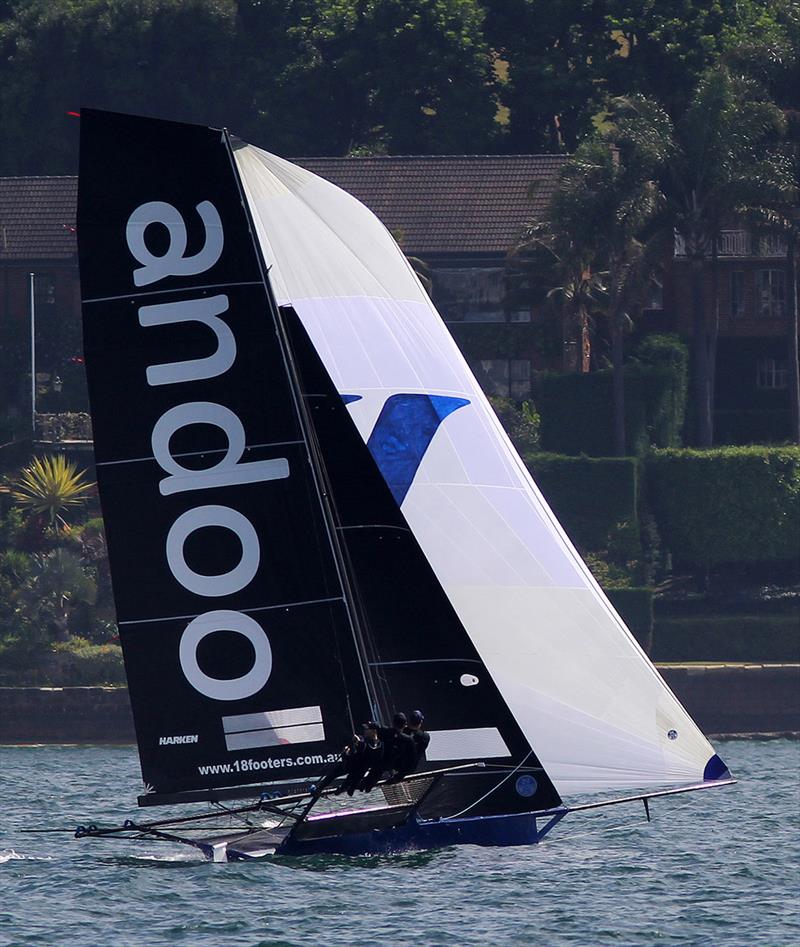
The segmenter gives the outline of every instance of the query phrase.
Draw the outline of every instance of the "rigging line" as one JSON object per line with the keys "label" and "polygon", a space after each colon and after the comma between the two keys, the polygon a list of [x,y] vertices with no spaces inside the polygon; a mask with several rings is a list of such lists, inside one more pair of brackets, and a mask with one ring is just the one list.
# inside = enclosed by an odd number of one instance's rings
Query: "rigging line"
{"label": "rigging line", "polygon": [[447,821],[463,815],[469,811],[493,793],[519,770],[531,755],[534,755],[531,749],[522,760],[518,766],[514,769],[505,777],[481,797],[459,812],[451,816],[443,817],[442,821]]}
{"label": "rigging line", "polygon": [[150,296],[156,296],[180,293],[190,293],[202,290],[209,290],[241,287],[246,286],[262,286],[261,281],[241,281],[235,282],[203,285],[170,289],[165,289],[132,293],[106,297],[86,299],[81,300],[82,304],[87,304],[132,299]]}

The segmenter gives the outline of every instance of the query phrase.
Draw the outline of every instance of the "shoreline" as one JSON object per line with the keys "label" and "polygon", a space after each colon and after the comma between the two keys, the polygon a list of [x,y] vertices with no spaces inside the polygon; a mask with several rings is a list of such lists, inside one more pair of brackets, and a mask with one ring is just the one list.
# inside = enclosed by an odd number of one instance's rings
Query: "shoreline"
{"label": "shoreline", "polygon": [[[767,739],[800,737],[800,663],[784,664],[719,662],[656,665],[666,682],[704,733],[716,738]],[[135,743],[135,730],[126,686],[19,686],[2,686],[0,690],[0,745],[126,745]]]}

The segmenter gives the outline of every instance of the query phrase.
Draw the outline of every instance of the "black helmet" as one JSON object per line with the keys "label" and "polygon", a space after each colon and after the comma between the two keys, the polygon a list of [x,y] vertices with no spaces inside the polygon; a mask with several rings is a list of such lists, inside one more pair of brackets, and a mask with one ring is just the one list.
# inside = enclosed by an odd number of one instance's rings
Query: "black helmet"
{"label": "black helmet", "polygon": [[410,715],[410,722],[413,724],[421,724],[424,720],[424,714],[419,710],[413,710]]}

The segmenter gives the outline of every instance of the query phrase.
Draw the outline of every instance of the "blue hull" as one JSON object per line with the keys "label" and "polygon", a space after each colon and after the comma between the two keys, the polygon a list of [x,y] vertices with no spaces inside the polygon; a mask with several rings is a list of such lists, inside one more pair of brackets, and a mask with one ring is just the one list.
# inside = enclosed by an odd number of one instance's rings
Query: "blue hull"
{"label": "blue hull", "polygon": [[291,833],[276,850],[276,854],[296,856],[318,854],[360,855],[369,854],[384,854],[466,844],[489,846],[513,846],[534,844],[541,840],[562,816],[552,818],[540,829],[536,816],[528,813],[431,821],[418,819],[414,814],[401,825],[360,832],[325,835],[301,839]]}

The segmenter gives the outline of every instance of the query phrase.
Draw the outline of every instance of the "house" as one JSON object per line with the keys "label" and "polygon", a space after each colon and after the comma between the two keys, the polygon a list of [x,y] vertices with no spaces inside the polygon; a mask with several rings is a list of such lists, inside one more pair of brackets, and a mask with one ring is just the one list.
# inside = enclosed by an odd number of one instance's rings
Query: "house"
{"label": "house", "polygon": [[[715,382],[716,439],[721,443],[745,441],[766,437],[778,440],[789,436],[789,397],[788,393],[790,312],[787,273],[787,240],[781,235],[757,235],[742,227],[733,226],[721,232],[717,248],[718,269],[717,284],[719,328]],[[691,291],[686,254],[682,239],[677,235],[674,255],[665,284],[664,305],[675,331],[686,337],[691,336]],[[710,266],[704,284],[706,310],[713,319],[713,290]]]}
{"label": "house", "polygon": [[[552,155],[511,155],[503,156],[384,156],[298,159],[298,163],[352,193],[375,212],[430,281],[433,300],[487,393],[523,400],[530,395],[533,371],[570,364],[569,350],[577,348],[576,340],[563,336],[563,327],[513,288],[506,258],[528,221],[541,219],[565,157]],[[37,360],[44,403],[59,404],[54,385],[77,391],[80,349],[79,291],[75,232],[76,178],[70,177],[0,178],[0,416],[29,411],[30,319],[30,272],[35,273]],[[742,228],[723,231],[718,250],[720,329],[716,378],[720,436],[728,440],[726,423],[747,413],[756,440],[765,426],[788,423],[787,361],[788,299],[785,271],[785,243],[778,237],[755,237]],[[661,288],[655,286],[641,324],[642,331],[677,331],[686,337],[691,335],[690,283],[684,249],[678,239]]]}
{"label": "house", "polygon": [[[546,205],[563,157],[544,155],[507,156],[434,156],[327,158],[298,159],[298,163],[349,191],[371,208],[394,235],[408,256],[418,259],[430,277],[434,301],[488,392],[522,399],[529,396],[532,370],[552,364],[542,353],[542,327],[536,311],[515,301],[507,286],[506,256],[528,221],[537,217]],[[70,372],[62,361],[80,354],[79,290],[75,228],[77,179],[73,177],[0,178],[0,372],[2,376],[0,414],[29,411],[26,379],[30,363],[30,273],[35,273],[38,373],[43,387]],[[45,399],[57,403],[51,391]]]}
{"label": "house", "polygon": [[[40,385],[48,385],[52,379],[52,367],[59,357],[79,359],[81,350],[79,313],[80,297],[77,275],[77,259],[75,235],[75,211],[78,181],[73,177],[0,178],[0,442],[5,441],[18,426],[19,417],[30,413],[30,365],[31,273],[35,273],[33,288],[38,327],[37,338],[37,374]],[[81,369],[76,365],[76,377]]]}

